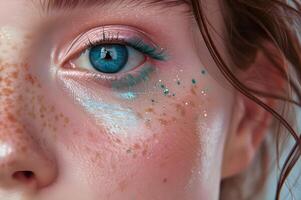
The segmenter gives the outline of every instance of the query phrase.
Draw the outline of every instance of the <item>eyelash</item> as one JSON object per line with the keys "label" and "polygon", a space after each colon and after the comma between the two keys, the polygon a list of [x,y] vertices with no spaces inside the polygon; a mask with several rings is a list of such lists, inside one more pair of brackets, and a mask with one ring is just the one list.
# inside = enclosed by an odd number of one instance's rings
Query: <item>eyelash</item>
{"label": "eyelash", "polygon": [[115,44],[128,45],[142,53],[143,53],[156,60],[162,61],[166,61],[167,58],[165,50],[162,48],[146,44],[143,40],[137,37],[132,38],[127,41],[124,39],[120,39],[119,37],[119,33],[117,33],[117,37],[115,38],[107,38],[106,34],[101,34],[104,36],[100,39],[92,42],[92,41],[88,39],[88,43],[86,43],[84,49],[86,50],[90,49],[95,46],[99,45],[108,44]]}

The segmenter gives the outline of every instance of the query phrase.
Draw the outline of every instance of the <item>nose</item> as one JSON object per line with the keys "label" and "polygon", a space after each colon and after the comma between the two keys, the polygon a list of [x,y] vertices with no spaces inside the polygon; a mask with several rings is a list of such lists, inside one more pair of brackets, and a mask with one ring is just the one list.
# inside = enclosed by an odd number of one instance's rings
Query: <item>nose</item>
{"label": "nose", "polygon": [[[0,31],[0,200],[3,190],[5,193],[8,189],[21,188],[32,191],[37,189],[47,187],[55,181],[57,173],[56,163],[53,154],[47,144],[47,140],[41,136],[44,134],[39,133],[39,122],[30,116],[35,114],[33,107],[38,105],[32,102],[31,96],[35,97],[31,83],[25,84],[24,80],[30,79],[26,68],[16,64],[17,60],[21,63],[26,58],[23,48],[25,48],[25,42],[20,42],[24,35],[12,28],[2,28]],[[12,41],[17,41],[19,49],[13,48],[12,45],[16,43]],[[24,44],[23,46],[19,44]]]}
{"label": "nose", "polygon": [[51,159],[50,154],[47,150],[42,148],[34,138],[30,136],[30,135],[22,125],[16,123],[11,126],[6,124],[0,123],[0,191],[3,189],[12,189],[21,187],[30,190],[34,190],[46,187],[53,183],[56,177],[56,170],[55,163],[53,159]]}

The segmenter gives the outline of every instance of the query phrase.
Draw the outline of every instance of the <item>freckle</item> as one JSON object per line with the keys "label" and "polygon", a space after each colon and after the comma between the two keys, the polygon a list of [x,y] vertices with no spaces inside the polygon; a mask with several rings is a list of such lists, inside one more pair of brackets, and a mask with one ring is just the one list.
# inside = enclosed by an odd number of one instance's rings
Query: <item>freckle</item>
{"label": "freckle", "polygon": [[203,70],[200,72],[204,75],[207,73],[205,72],[207,71]]}
{"label": "freckle", "polygon": [[17,120],[16,119],[12,114],[8,113],[7,115],[7,119],[11,122],[16,123]]}
{"label": "freckle", "polygon": [[176,110],[178,113],[179,111],[181,115],[184,116],[185,116],[186,112],[184,107],[182,105],[178,104],[176,104]]}
{"label": "freckle", "polygon": [[139,144],[135,143],[137,144],[134,144],[134,149],[140,149],[141,148]]}
{"label": "freckle", "polygon": [[64,119],[64,123],[67,124],[68,124],[70,120],[68,119],[70,118],[66,117]]}
{"label": "freckle", "polygon": [[137,158],[137,154],[133,154],[133,157],[134,159]]}
{"label": "freckle", "polygon": [[28,150],[26,146],[22,146],[20,149],[23,153],[27,151]]}
{"label": "freckle", "polygon": [[4,88],[2,89],[2,93],[4,96],[8,96],[13,94],[14,90],[9,88]]}
{"label": "freckle", "polygon": [[162,118],[158,119],[161,125],[166,126],[168,125],[168,121],[164,119],[160,119]]}
{"label": "freckle", "polygon": [[50,112],[54,112],[55,111],[55,107],[53,106],[51,106],[50,111]]}
{"label": "freckle", "polygon": [[150,113],[154,113],[154,109],[152,108],[148,108],[144,111]]}
{"label": "freckle", "polygon": [[115,141],[116,143],[120,144],[121,142],[121,140],[117,138]]}
{"label": "freckle", "polygon": [[35,79],[31,74],[27,74],[25,77],[25,80],[29,82],[33,85],[35,84]]}
{"label": "freckle", "polygon": [[122,193],[123,192],[126,190],[127,186],[127,182],[128,181],[124,180],[120,182],[119,185],[119,189]]}
{"label": "freckle", "polygon": [[127,149],[127,151],[126,151],[128,154],[132,152],[131,149]]}
{"label": "freckle", "polygon": [[163,183],[166,183],[167,182],[167,178],[164,178],[163,181]]}
{"label": "freckle", "polygon": [[16,79],[17,78],[18,78],[19,73],[17,72],[19,71],[16,71],[12,73],[12,77]]}
{"label": "freckle", "polygon": [[27,63],[22,66],[26,69],[24,70],[27,70],[28,72],[29,68],[29,64]]}
{"label": "freckle", "polygon": [[147,150],[145,148],[142,152],[142,155],[145,156],[146,156],[147,152]]}
{"label": "freckle", "polygon": [[143,117],[143,115],[141,113],[137,112],[136,114],[138,118],[142,119]]}
{"label": "freckle", "polygon": [[191,90],[190,90],[193,95],[196,95],[196,92],[194,87],[192,87]]}

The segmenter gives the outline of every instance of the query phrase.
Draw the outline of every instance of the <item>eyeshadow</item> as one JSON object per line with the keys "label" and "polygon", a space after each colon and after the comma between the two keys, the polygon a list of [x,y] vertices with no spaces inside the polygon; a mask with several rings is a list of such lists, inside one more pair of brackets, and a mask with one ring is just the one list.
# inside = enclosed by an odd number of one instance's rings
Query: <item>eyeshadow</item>
{"label": "eyeshadow", "polygon": [[127,89],[131,88],[144,81],[145,81],[149,80],[150,76],[151,73],[155,71],[155,66],[151,65],[152,64],[148,64],[145,66],[141,67],[141,69],[137,72],[134,74],[129,74],[121,79],[112,81],[111,85],[113,89]]}

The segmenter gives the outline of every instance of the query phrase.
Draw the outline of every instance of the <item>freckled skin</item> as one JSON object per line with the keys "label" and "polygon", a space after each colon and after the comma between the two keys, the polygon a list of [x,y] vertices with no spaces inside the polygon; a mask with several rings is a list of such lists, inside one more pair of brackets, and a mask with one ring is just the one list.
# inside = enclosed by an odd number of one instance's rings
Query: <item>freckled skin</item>
{"label": "freckled skin", "polygon": [[[220,171],[225,137],[231,113],[232,94],[224,90],[209,74],[195,51],[188,35],[187,19],[176,13],[172,17],[162,13],[159,19],[164,18],[170,23],[162,27],[162,33],[153,33],[156,42],[168,49],[170,54],[170,60],[154,63],[156,69],[149,78],[131,88],[132,92],[137,95],[134,100],[120,99],[120,93],[129,91],[114,90],[102,84],[98,81],[85,78],[83,74],[70,74],[68,70],[61,66],[55,52],[64,52],[68,46],[63,36],[78,31],[78,27],[84,24],[74,19],[71,24],[63,13],[63,19],[54,19],[55,14],[42,18],[37,10],[30,7],[25,0],[13,0],[8,2],[0,2],[0,9],[6,8],[0,15],[0,29],[0,199],[61,200],[69,199],[76,200],[88,199],[93,200],[131,200],[135,199],[152,200],[170,200],[217,199],[220,181]],[[132,15],[132,20],[141,19],[147,23],[149,19],[162,23],[152,17],[145,17],[145,11]],[[131,10],[125,6],[116,22],[126,16],[131,18]],[[10,19],[6,10],[10,13],[19,13],[17,19]],[[64,28],[58,27],[57,22],[69,22]],[[115,12],[100,12],[112,17],[116,17]],[[160,39],[163,33],[170,33],[167,39]],[[80,11],[84,17],[89,17],[86,10]],[[33,171],[34,177],[24,172]],[[150,11],[149,16],[158,16]],[[66,40],[75,39],[69,35]],[[70,27],[74,22],[77,28]]]}

